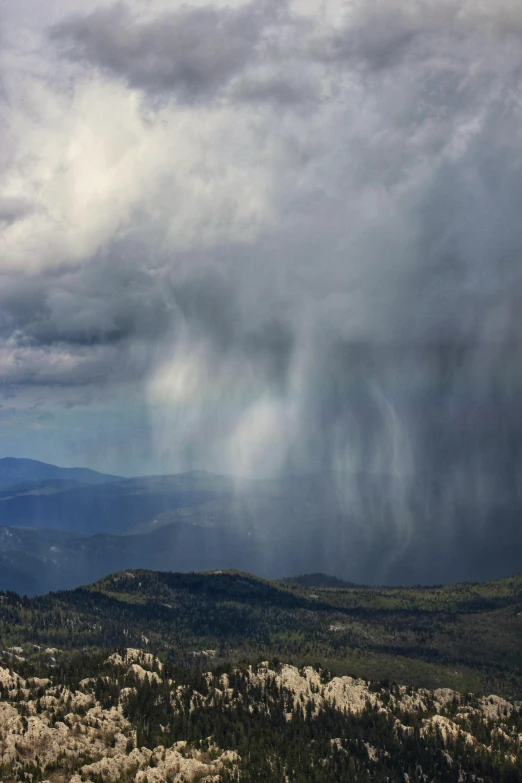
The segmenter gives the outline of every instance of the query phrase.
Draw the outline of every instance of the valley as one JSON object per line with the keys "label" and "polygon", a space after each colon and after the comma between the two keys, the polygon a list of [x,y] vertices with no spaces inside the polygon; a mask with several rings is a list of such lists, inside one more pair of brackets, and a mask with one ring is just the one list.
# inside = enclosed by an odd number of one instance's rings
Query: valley
{"label": "valley", "polygon": [[[91,484],[80,479],[83,473],[23,460],[17,475],[12,461],[0,460],[0,588],[30,595],[77,587],[119,570],[137,568],[167,571],[202,571],[235,568],[275,580],[301,573],[327,573],[351,583],[400,585],[435,584],[451,581],[484,581],[522,572],[522,529],[512,524],[519,511],[517,505],[499,506],[477,527],[474,509],[462,507],[451,533],[425,519],[431,496],[440,490],[436,486],[402,487],[389,477],[376,474],[350,474],[320,473],[267,480],[255,480],[196,471],[175,475],[120,478],[86,471]],[[410,519],[424,520],[414,532],[407,530]]]}

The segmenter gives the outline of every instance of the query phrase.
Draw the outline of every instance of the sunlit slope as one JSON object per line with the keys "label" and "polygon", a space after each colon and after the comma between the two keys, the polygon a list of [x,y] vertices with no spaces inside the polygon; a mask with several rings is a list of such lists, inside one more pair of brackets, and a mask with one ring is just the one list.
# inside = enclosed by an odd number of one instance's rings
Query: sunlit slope
{"label": "sunlit slope", "polygon": [[438,589],[312,588],[296,587],[236,572],[184,574],[129,570],[106,577],[86,588],[22,600],[10,593],[0,601],[0,642],[3,647],[32,643],[64,650],[108,646],[141,646],[145,637],[151,650],[168,651],[179,659],[202,650],[214,650],[217,657],[276,656],[305,661],[325,661],[337,671],[372,678],[390,677],[400,682],[437,687],[447,686],[476,691],[486,689],[522,698],[522,576],[481,585],[454,585]]}

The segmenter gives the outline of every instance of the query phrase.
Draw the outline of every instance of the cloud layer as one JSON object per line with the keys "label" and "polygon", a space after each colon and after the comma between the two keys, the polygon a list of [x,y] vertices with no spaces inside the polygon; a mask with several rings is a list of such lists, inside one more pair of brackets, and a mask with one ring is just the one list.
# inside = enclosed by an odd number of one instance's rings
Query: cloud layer
{"label": "cloud layer", "polygon": [[[254,0],[230,5],[102,4],[87,14],[79,4],[64,18],[55,3],[28,25],[8,3],[3,18],[0,179],[0,373],[11,404],[24,415],[37,398],[54,418],[77,405],[93,426],[86,455],[110,453],[112,471],[125,470],[125,431],[144,427],[143,450],[128,467],[132,472],[197,466],[242,473],[321,469],[391,475],[397,479],[395,527],[402,543],[416,539],[435,518],[446,537],[467,502],[482,533],[491,508],[503,498],[519,503],[517,458],[522,444],[520,341],[522,146],[521,142],[522,16],[516,2],[404,0],[400,3],[296,4]],[[107,411],[125,398],[133,409],[110,444],[102,422]],[[70,441],[52,418],[47,425],[70,460]],[[422,487],[424,502],[412,512],[411,491]]]}

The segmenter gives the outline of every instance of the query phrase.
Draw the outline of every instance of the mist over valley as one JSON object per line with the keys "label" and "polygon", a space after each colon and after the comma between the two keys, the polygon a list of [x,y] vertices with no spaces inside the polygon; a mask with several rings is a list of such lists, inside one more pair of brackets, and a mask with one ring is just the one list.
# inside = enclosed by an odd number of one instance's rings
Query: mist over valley
{"label": "mist over valley", "polygon": [[[91,483],[69,478],[70,471],[30,460],[0,460],[0,588],[30,594],[75,587],[129,567],[177,571],[205,571],[233,568],[274,579],[309,573],[323,573],[360,584],[439,584],[452,581],[486,581],[522,571],[522,547],[515,546],[520,537],[516,504],[496,504],[478,539],[474,505],[463,505],[449,541],[443,527],[435,525],[422,535],[412,535],[405,544],[395,526],[396,480],[388,476],[319,473],[255,480],[196,471],[170,476],[154,476],[125,479],[92,472],[86,474]],[[430,521],[425,515],[426,485],[417,493],[403,494],[404,512],[428,528]],[[34,480],[17,481],[28,476],[30,466]],[[507,551],[504,536],[509,536],[510,545]]]}

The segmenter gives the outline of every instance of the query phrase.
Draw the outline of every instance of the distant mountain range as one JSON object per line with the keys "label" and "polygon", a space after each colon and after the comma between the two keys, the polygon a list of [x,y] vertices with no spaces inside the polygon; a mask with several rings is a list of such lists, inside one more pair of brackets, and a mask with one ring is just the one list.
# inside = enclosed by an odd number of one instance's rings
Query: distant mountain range
{"label": "distant mountain range", "polygon": [[[349,536],[350,512],[338,498],[335,476],[324,474],[267,481],[241,479],[197,471],[177,475],[117,479],[95,485],[61,478],[16,485],[0,493],[0,588],[31,594],[73,587],[101,577],[117,569],[134,568],[181,571],[239,568],[273,578],[299,572],[333,571],[343,576],[349,568],[349,554],[355,542],[355,535]],[[358,497],[370,496],[370,488],[359,481]]]}
{"label": "distant mountain range", "polygon": [[101,473],[87,468],[64,468],[30,459],[9,457],[0,459],[0,490],[17,486],[52,481],[88,484],[101,484],[117,480],[121,477]]}
{"label": "distant mountain range", "polygon": [[330,575],[322,573],[311,573],[309,574],[303,574],[291,577],[285,577],[282,581],[287,584],[296,586],[300,586],[308,588],[317,588],[350,589],[358,586],[353,583]]}
{"label": "distant mountain range", "polygon": [[424,584],[497,578],[522,571],[522,508],[502,498],[478,520],[475,502],[458,509],[458,516],[434,519],[431,509],[438,506],[436,482],[408,488],[387,475],[318,473],[304,476],[288,476],[273,480],[252,480],[197,471],[175,475],[123,478],[81,468],[61,468],[32,460],[4,459],[0,461],[0,588],[30,594],[75,587],[120,569],[141,568],[169,571],[193,571],[236,568],[276,579],[295,574],[332,574],[337,579],[360,584]]}

